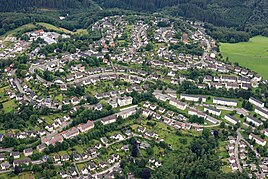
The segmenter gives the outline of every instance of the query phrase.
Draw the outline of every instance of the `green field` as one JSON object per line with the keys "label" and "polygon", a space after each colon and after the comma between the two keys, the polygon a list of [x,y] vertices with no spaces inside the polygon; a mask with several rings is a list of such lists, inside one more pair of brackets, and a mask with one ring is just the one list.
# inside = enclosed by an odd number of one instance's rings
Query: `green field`
{"label": "green field", "polygon": [[37,23],[37,24],[43,27],[49,29],[47,30],[58,31],[68,34],[71,34],[72,32],[68,30],[63,28],[57,27],[51,24],[41,22]]}
{"label": "green field", "polygon": [[5,112],[10,112],[14,110],[16,105],[15,102],[15,100],[10,100],[8,101],[3,103],[3,108]]}
{"label": "green field", "polygon": [[252,38],[251,38],[249,42],[243,42],[234,44],[226,43],[221,43],[220,50],[224,57],[229,57],[230,62],[237,62],[242,66],[246,67],[260,74],[264,79],[268,79],[268,69],[267,71],[268,65],[268,37],[257,36]]}

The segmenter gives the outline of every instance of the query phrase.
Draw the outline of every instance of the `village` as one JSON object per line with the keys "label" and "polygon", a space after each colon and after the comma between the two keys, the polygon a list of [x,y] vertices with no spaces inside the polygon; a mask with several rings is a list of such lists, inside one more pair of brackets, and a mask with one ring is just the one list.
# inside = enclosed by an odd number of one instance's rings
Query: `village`
{"label": "village", "polygon": [[[225,168],[232,172],[241,172],[246,171],[249,177],[266,178],[268,174],[267,142],[268,138],[268,107],[260,98],[253,96],[251,91],[256,91],[267,82],[258,74],[245,68],[219,60],[218,55],[216,41],[206,33],[202,23],[187,22],[184,26],[165,18],[156,18],[144,20],[137,16],[134,20],[124,16],[110,16],[97,21],[89,30],[102,35],[99,39],[87,44],[87,48],[83,50],[76,48],[65,51],[53,45],[72,40],[72,36],[68,34],[60,34],[56,32],[48,32],[42,29],[25,33],[29,40],[13,39],[9,46],[1,46],[0,58],[14,58],[25,53],[29,60],[24,64],[11,63],[3,72],[1,83],[0,96],[5,112],[21,111],[27,106],[32,106],[32,110],[42,111],[27,123],[30,127],[5,128],[1,125],[0,136],[0,141],[5,142],[9,139],[16,141],[29,141],[24,146],[0,148],[1,174],[8,174],[19,167],[23,168],[32,165],[41,165],[48,162],[53,165],[57,176],[63,178],[114,178],[115,174],[123,172],[121,164],[125,157],[132,161],[133,146],[139,149],[142,156],[146,159],[145,166],[153,170],[163,166],[165,162],[165,147],[174,150],[179,148],[178,141],[182,138],[187,141],[189,136],[200,136],[204,130],[211,129],[211,135],[217,130],[226,129],[231,135],[223,143],[221,160],[225,162]],[[35,49],[31,49],[32,44],[39,44]],[[44,53],[44,48],[52,47]],[[187,47],[196,49],[191,52]],[[175,135],[182,130],[181,136]],[[133,174],[129,173],[129,179]],[[134,143],[133,138],[137,139]]]}

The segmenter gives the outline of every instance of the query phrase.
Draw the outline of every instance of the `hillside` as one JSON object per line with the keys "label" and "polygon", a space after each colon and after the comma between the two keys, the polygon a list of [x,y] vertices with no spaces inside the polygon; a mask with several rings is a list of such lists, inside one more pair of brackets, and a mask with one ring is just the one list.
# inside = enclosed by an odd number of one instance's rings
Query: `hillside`
{"label": "hillside", "polygon": [[[41,22],[45,22],[71,30],[82,28],[86,28],[95,21],[101,17],[116,14],[122,14],[130,10],[134,10],[138,13],[152,14],[154,12],[160,13],[164,15],[176,17],[185,17],[200,20],[204,22],[208,22],[206,25],[207,33],[216,39],[222,42],[239,42],[248,41],[250,37],[258,35],[268,36],[268,0],[179,0],[148,0],[144,1],[134,0],[5,0],[1,0],[0,9],[0,35],[1,35],[20,26],[28,23]],[[57,22],[60,14],[65,14],[67,13],[71,15],[64,21]],[[49,14],[48,10],[55,10],[53,15]],[[42,10],[40,15],[40,9]]]}

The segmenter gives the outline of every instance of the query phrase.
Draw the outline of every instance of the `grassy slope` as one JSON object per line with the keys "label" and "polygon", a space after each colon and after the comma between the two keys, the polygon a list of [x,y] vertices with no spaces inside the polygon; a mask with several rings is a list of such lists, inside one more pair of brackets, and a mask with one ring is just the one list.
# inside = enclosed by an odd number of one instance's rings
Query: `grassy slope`
{"label": "grassy slope", "polygon": [[13,30],[9,31],[3,35],[1,36],[0,37],[4,38],[5,37],[10,36],[14,36],[17,32],[24,31],[28,31],[29,29],[29,31],[35,28],[36,26],[32,24],[27,24],[25,25],[24,25]]}
{"label": "grassy slope", "polygon": [[[40,22],[37,23],[37,24],[49,30],[61,32],[68,34],[87,34],[87,30],[85,29],[79,29],[75,32],[73,32],[63,28],[55,26],[51,24]],[[31,24],[27,24],[10,31],[9,31],[5,34],[1,36],[0,35],[0,39],[2,39],[2,40],[7,37],[15,36],[16,34],[17,33],[21,31],[30,31],[35,28],[36,28],[36,25],[29,23]]]}
{"label": "grassy slope", "polygon": [[36,23],[43,27],[47,28],[49,30],[59,31],[63,32],[67,34],[71,34],[72,32],[66,29],[58,27],[55,26],[47,23],[39,22],[40,23]]}
{"label": "grassy slope", "polygon": [[220,47],[220,51],[221,51],[224,57],[229,57],[230,62],[237,62],[242,66],[246,67],[255,71],[261,75],[266,79],[268,79],[268,69],[267,71],[268,65],[268,37],[257,36],[252,38],[251,38],[249,42],[235,43],[237,44],[222,43]]}

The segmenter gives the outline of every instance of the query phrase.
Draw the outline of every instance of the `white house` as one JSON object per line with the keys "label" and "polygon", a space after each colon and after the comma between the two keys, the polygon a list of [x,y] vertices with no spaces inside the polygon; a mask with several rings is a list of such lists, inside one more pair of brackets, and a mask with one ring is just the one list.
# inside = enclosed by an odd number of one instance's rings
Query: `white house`
{"label": "white house", "polygon": [[207,115],[205,119],[209,122],[213,124],[216,124],[220,121],[212,117]]}
{"label": "white house", "polygon": [[189,108],[188,113],[190,115],[195,115],[199,117],[206,118],[206,114],[198,110],[193,108]]}
{"label": "white house", "polygon": [[264,129],[263,131],[264,135],[268,137],[268,129]]}
{"label": "white house", "polygon": [[86,124],[79,124],[77,128],[82,132],[86,132],[91,129],[94,128],[94,122],[89,120]]}
{"label": "white house", "polygon": [[263,108],[265,104],[262,102],[252,97],[250,97],[249,100],[250,103],[258,107]]}
{"label": "white house", "polygon": [[130,97],[121,97],[117,99],[117,101],[120,107],[121,106],[126,106],[132,104],[132,97],[128,96]]}
{"label": "white house", "polygon": [[262,116],[263,117],[268,119],[268,109],[264,108],[262,108],[256,107],[255,109],[255,113],[256,113]]}
{"label": "white house", "polygon": [[248,115],[246,119],[247,122],[251,122],[251,123],[255,125],[253,126],[260,127],[258,126],[263,125],[263,122],[253,117]]}
{"label": "white house", "polygon": [[102,124],[105,125],[110,124],[114,122],[116,122],[117,117],[115,116],[117,115],[110,115],[112,116],[108,116],[101,119]]}
{"label": "white house", "polygon": [[181,101],[183,99],[185,99],[187,101],[192,101],[196,102],[201,101],[202,102],[206,102],[206,97],[204,96],[196,95],[182,94],[180,96]]}
{"label": "white house", "polygon": [[221,111],[217,109],[206,106],[204,108],[204,112],[207,112],[214,115],[219,116],[221,115]]}
{"label": "white house", "polygon": [[224,116],[224,119],[231,123],[235,125],[236,124],[240,122],[239,120],[232,116],[228,114]]}
{"label": "white house", "polygon": [[260,145],[265,146],[266,145],[266,141],[263,139],[251,133],[249,136],[249,139],[251,139],[255,140],[256,143]]}
{"label": "white house", "polygon": [[185,110],[187,106],[185,103],[181,102],[174,98],[171,98],[169,102],[170,104],[176,107],[181,110]]}
{"label": "white house", "polygon": [[226,99],[220,98],[213,98],[213,103],[215,104],[229,106],[237,106],[237,101],[235,100]]}

